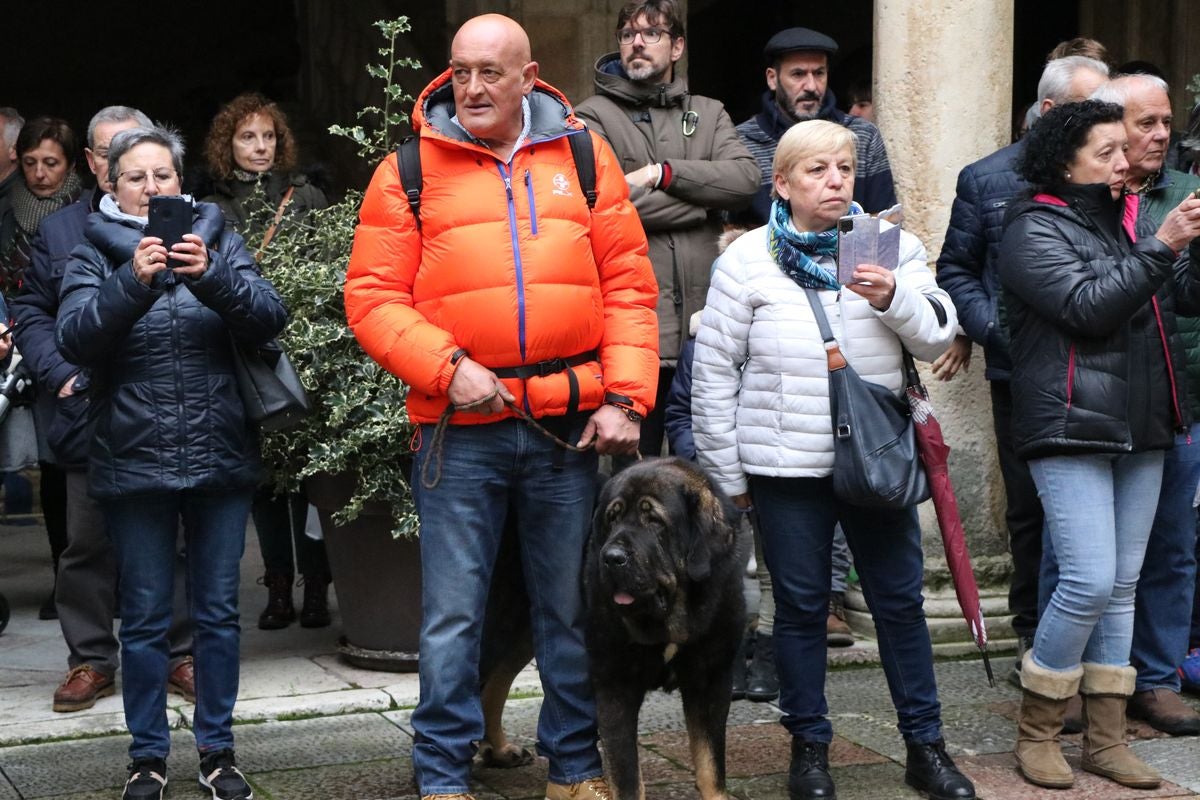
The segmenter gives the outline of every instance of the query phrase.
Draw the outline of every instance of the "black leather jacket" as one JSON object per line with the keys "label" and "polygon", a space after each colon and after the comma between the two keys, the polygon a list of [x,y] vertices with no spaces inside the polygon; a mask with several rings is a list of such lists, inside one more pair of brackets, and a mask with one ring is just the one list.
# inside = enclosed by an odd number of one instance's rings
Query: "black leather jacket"
{"label": "black leather jacket", "polygon": [[1123,203],[1113,203],[1107,185],[1064,187],[1051,196],[1042,194],[1016,202],[1007,216],[999,257],[1000,278],[1004,288],[1011,336],[1014,437],[1019,456],[1032,458],[1079,453],[1128,453],[1172,447],[1174,431],[1191,422],[1185,387],[1185,356],[1176,330],[1175,307],[1192,314],[1200,307],[1200,277],[1193,277],[1187,257],[1179,258],[1154,235],[1153,223],[1142,215],[1134,244],[1122,229]]}

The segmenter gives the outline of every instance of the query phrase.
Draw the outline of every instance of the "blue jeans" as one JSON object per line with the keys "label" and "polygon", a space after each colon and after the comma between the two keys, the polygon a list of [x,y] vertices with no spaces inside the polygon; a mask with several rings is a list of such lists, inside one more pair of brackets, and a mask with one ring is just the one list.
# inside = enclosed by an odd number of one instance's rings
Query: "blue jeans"
{"label": "blue jeans", "polygon": [[[583,633],[582,558],[594,502],[597,466],[596,453],[566,453],[524,422],[512,419],[484,425],[448,426],[443,443],[441,477],[434,489],[425,488],[420,479],[430,448],[424,445],[415,458],[414,496],[421,524],[422,598],[423,617],[420,644],[420,699],[411,719],[416,735],[412,758],[421,795],[467,793],[474,743],[484,737],[479,670],[480,635],[490,581],[508,509],[517,516],[523,573],[530,598],[535,650],[544,692],[537,734],[539,751],[549,759],[549,780],[569,785],[603,773],[596,742],[595,710]],[[432,425],[421,429],[423,443],[432,441]]]}
{"label": "blue jeans", "polygon": [[861,586],[874,619],[883,667],[904,738],[919,744],[941,739],[940,707],[933,668],[932,648],[924,617],[922,593],[923,565],[920,532],[915,508],[895,510],[863,508],[842,503],[833,496],[831,478],[780,478],[750,475],[749,487],[758,515],[767,564],[772,575],[776,607],[774,642],[781,694],[782,723],[794,737],[813,742],[831,742],[832,732],[824,690],[826,667],[826,627],[831,580],[831,551],[835,524],[840,522],[853,556]]}
{"label": "blue jeans", "polygon": [[101,501],[109,534],[115,543],[121,579],[121,604],[122,686],[126,723],[134,739],[129,750],[131,758],[166,758],[170,747],[166,709],[169,645],[177,536],[181,519],[185,535],[189,605],[194,631],[193,651],[196,686],[196,704],[193,727],[200,753],[233,747],[233,708],[238,694],[240,629],[238,606],[240,567],[253,490],[240,490],[214,491],[192,490]]}
{"label": "blue jeans", "polygon": [[1047,583],[1051,576],[1043,572],[1044,588],[1054,587],[1039,621],[1033,651],[1034,660],[1044,668],[1062,671],[1073,669],[1083,662],[1120,666],[1128,665],[1134,620],[1134,595],[1158,501],[1163,471],[1163,451],[1156,450],[1127,455],[1083,454],[1032,459],[1028,462],[1044,509],[1050,549],[1044,548],[1043,565],[1055,559],[1059,569],[1056,583]]}
{"label": "blue jeans", "polygon": [[1192,602],[1196,579],[1197,512],[1192,503],[1200,477],[1200,422],[1191,426],[1190,435],[1177,436],[1174,448],[1165,455],[1161,493],[1136,591],[1135,616],[1130,663],[1137,669],[1136,690],[1143,691],[1160,687],[1180,692],[1180,680],[1177,668],[1187,654],[1192,616]]}

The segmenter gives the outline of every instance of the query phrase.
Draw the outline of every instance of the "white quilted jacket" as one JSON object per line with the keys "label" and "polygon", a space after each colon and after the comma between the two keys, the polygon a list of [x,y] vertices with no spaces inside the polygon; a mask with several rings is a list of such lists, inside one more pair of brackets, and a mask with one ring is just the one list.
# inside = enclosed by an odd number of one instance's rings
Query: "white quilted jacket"
{"label": "white quilted jacket", "polygon": [[[785,477],[823,477],[832,473],[833,453],[826,354],[817,324],[804,290],[783,273],[768,252],[766,226],[743,234],[717,259],[698,333],[693,368],[692,405],[694,434],[699,460],[730,496],[748,492],[745,474]],[[864,298],[848,290],[818,292],[843,354],[862,378],[888,387],[898,394],[903,389],[902,342],[917,359],[933,361],[944,352],[956,336],[957,318],[950,296],[936,285],[923,245],[914,235],[902,231],[895,297],[887,312],[875,311]],[[937,299],[947,319],[942,325],[928,298]]]}

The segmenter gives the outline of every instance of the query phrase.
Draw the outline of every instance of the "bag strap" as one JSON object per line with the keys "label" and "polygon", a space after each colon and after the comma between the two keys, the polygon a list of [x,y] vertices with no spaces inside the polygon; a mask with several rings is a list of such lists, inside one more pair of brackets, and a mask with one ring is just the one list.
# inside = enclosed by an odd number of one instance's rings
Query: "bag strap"
{"label": "bag strap", "polygon": [[[828,369],[832,372],[846,367],[847,363],[834,336],[828,319],[816,289],[804,288],[812,308],[826,349]],[[901,346],[906,388],[922,386],[920,376],[917,370],[913,357],[906,347]],[[945,311],[935,299],[929,297],[930,301],[943,324],[945,320]]]}
{"label": "bag strap", "polygon": [[409,136],[404,139],[397,148],[397,166],[402,185],[410,208],[414,217],[418,231],[421,230],[420,208],[423,179],[419,142],[418,136]]}
{"label": "bag strap", "polygon": [[281,202],[277,210],[272,223],[264,235],[263,240],[256,252],[255,257],[257,261],[272,239],[280,222],[284,216],[285,210],[293,195],[296,187],[293,185],[288,187],[282,198]]}
{"label": "bag strap", "polygon": [[834,336],[822,303],[816,290],[806,287],[805,292],[811,306],[825,346],[827,357],[827,365],[830,372],[836,371],[847,367],[847,362]]}
{"label": "bag strap", "polygon": [[[423,178],[419,141],[418,136],[408,136],[397,147],[397,167],[402,186],[418,229],[421,229],[420,207]],[[568,135],[568,139],[581,189],[590,211],[594,209],[597,201],[595,160],[593,142],[589,133],[585,129],[579,133]]]}
{"label": "bag strap", "polygon": [[582,132],[569,135],[568,140],[570,145],[581,190],[585,196],[589,211],[593,211],[597,201],[595,164],[593,142],[590,134],[586,128]]}

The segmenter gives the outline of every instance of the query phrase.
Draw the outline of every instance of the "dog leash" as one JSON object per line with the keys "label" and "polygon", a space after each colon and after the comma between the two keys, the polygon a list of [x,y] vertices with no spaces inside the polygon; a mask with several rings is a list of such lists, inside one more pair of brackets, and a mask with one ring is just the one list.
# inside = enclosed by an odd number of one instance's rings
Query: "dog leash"
{"label": "dog leash", "polygon": [[[435,489],[441,478],[445,433],[451,418],[456,411],[475,407],[492,400],[496,392],[472,403],[462,406],[448,404],[436,424],[430,444],[431,454],[422,466],[421,477],[422,485],[427,489]],[[515,415],[551,441],[557,446],[571,452],[583,453],[595,447],[595,438],[583,446],[577,446],[563,440],[538,422],[535,418],[512,402],[504,399],[504,406],[511,410]],[[430,476],[431,465],[435,472]],[[640,451],[637,458],[641,460]]]}

